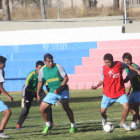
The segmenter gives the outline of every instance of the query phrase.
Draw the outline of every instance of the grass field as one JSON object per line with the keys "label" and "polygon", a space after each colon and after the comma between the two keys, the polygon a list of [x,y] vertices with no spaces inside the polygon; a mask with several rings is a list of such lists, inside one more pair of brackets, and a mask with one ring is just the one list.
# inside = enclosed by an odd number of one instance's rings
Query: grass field
{"label": "grass field", "polygon": [[[74,134],[69,134],[70,123],[64,111],[63,110],[61,105],[53,107],[53,117],[55,125],[55,128],[51,130],[47,136],[42,136],[41,132],[44,126],[44,122],[39,111],[39,105],[35,99],[31,108],[29,115],[27,119],[24,123],[22,129],[18,130],[15,129],[15,128],[21,109],[20,105],[21,97],[19,93],[13,94],[12,95],[14,98],[14,102],[12,103],[7,102],[7,98],[5,96],[1,95],[1,99],[10,107],[13,113],[7,126],[5,130],[5,133],[12,137],[11,138],[11,139],[15,139],[22,140],[20,139],[33,140],[40,140],[44,139],[51,140],[95,140],[99,139],[102,140],[106,139],[121,140],[126,140],[134,139],[132,140],[140,139],[140,130],[136,130],[134,131],[128,132],[121,128],[119,128],[119,123],[121,116],[122,110],[121,106],[117,103],[112,106],[112,107],[108,109],[108,121],[114,123],[115,127],[115,129],[113,133],[106,133],[102,130],[101,121],[101,117],[99,112],[101,99],[102,97],[102,91],[101,89],[97,90],[78,90],[70,91],[70,96],[71,98],[70,105],[73,110],[75,118],[75,122],[76,122],[78,128],[78,132]],[[130,124],[132,117],[130,113],[128,117],[126,124]],[[1,118],[2,117],[2,113],[1,112],[0,117]]]}

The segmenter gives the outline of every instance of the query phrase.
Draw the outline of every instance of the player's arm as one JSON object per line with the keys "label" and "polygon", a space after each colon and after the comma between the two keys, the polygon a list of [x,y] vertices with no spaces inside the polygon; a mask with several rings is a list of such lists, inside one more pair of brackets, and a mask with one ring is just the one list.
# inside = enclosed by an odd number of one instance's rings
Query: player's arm
{"label": "player's arm", "polygon": [[59,94],[65,87],[68,81],[68,76],[66,75],[63,80],[63,81],[58,89],[55,90],[54,93]]}
{"label": "player's arm", "polygon": [[8,98],[11,103],[13,101],[13,97],[8,94],[8,91],[7,93],[3,87],[3,83],[0,83],[0,89],[1,93],[5,94]]}
{"label": "player's arm", "polygon": [[99,82],[96,86],[92,86],[92,89],[96,89],[102,85],[103,85],[103,81],[102,80],[100,81]]}
{"label": "player's arm", "polygon": [[96,86],[92,86],[92,89],[96,89],[102,85],[103,85],[104,76],[103,73],[103,67],[101,70],[101,79],[97,85]]}
{"label": "player's arm", "polygon": [[63,80],[59,88],[54,91],[54,93],[59,94],[65,87],[68,81],[69,80],[67,75],[63,67],[59,65],[57,65],[57,67],[61,76],[63,77]]}
{"label": "player's arm", "polygon": [[3,86],[4,80],[5,82],[1,69],[0,72],[0,93],[1,93],[5,94],[8,98],[11,103],[13,101],[13,97],[9,95],[7,91],[6,92]]}
{"label": "player's arm", "polygon": [[48,84],[49,83],[45,82],[46,88],[49,93],[50,89],[50,87],[49,89]]}
{"label": "player's arm", "polygon": [[126,83],[132,78],[136,76],[137,74],[140,75],[140,70],[130,65],[126,64],[122,62],[121,63],[122,70],[126,69],[124,68],[128,68],[133,71],[129,72],[129,73],[124,80],[124,83]]}
{"label": "player's arm", "polygon": [[39,94],[42,88],[44,83],[43,76],[43,71],[44,70],[40,69],[38,78],[37,91],[37,101],[40,102],[40,95]]}
{"label": "player's arm", "polygon": [[134,67],[130,65],[129,64],[129,69],[137,72],[138,74],[139,76],[140,74],[140,70],[135,68],[136,67]]}
{"label": "player's arm", "polygon": [[39,94],[43,86],[43,82],[41,81],[39,81],[37,85],[37,101],[40,102],[40,95]]}
{"label": "player's arm", "polygon": [[27,88],[27,86],[25,84],[22,90],[22,94],[21,92],[22,96],[22,98],[26,99],[24,98],[27,98],[25,96],[25,92]]}
{"label": "player's arm", "polygon": [[127,88],[126,95],[129,96],[130,95],[131,89],[132,87],[130,83],[129,82],[128,90]]}
{"label": "player's arm", "polygon": [[26,98],[25,95],[26,90],[30,84],[30,82],[31,82],[33,78],[33,74],[35,73],[32,72],[30,73],[29,73],[27,77],[24,85],[22,91],[22,98],[26,99],[24,98]]}

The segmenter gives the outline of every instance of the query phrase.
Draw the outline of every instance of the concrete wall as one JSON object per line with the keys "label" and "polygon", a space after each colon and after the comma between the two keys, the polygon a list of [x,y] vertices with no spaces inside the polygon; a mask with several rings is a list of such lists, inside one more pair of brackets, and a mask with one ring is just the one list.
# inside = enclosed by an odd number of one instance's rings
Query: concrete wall
{"label": "concrete wall", "polygon": [[11,79],[6,81],[4,85],[5,85],[6,89],[10,91],[17,91],[21,90],[25,80],[11,80],[12,79],[18,79],[16,78],[22,79],[26,78],[27,74],[35,67],[35,62],[38,60],[43,60],[43,55],[46,53],[53,53],[55,62],[63,65],[65,69],[68,74],[75,74],[75,67],[82,65],[82,57],[89,57],[90,50],[98,48],[97,41],[125,40],[140,39],[140,33],[134,33],[133,35],[129,34],[122,34],[122,26],[113,26],[111,27],[90,27],[72,28],[50,29],[32,30],[28,30],[6,31],[0,31],[0,55],[6,56],[8,60],[7,65],[5,69],[6,73],[6,79]]}

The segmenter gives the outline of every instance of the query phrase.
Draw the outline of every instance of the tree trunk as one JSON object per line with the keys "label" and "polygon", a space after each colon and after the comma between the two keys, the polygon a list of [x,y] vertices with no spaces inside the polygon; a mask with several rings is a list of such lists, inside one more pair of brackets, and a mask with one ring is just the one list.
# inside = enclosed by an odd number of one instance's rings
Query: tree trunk
{"label": "tree trunk", "polygon": [[119,0],[113,0],[113,8],[115,9],[119,9]]}
{"label": "tree trunk", "polygon": [[41,10],[42,19],[46,19],[45,7],[44,0],[40,0],[40,4]]}
{"label": "tree trunk", "polygon": [[71,7],[74,8],[73,4],[73,0],[71,0]]}
{"label": "tree trunk", "polygon": [[3,12],[3,20],[11,20],[10,13],[9,4],[9,0],[2,0],[2,4]]}

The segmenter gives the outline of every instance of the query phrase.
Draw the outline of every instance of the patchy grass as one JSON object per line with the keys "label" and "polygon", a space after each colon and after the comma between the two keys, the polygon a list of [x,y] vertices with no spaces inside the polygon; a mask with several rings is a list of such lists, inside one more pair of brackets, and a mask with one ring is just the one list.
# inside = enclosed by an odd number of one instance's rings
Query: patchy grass
{"label": "patchy grass", "polygon": [[[53,117],[55,125],[55,128],[50,131],[47,136],[42,136],[41,132],[43,128],[44,122],[39,111],[39,104],[34,99],[29,115],[23,125],[23,128],[19,130],[15,129],[16,124],[21,111],[20,103],[21,99],[21,95],[19,93],[11,95],[15,98],[13,103],[9,103],[6,97],[2,95],[1,98],[11,109],[13,113],[11,117],[5,130],[5,133],[11,136],[11,139],[15,139],[20,140],[24,139],[29,140],[37,140],[37,139],[41,140],[45,139],[50,140],[56,140],[54,139],[61,140],[96,140],[98,139],[107,140],[111,139],[116,140],[128,140],[135,139],[135,140],[139,139],[140,135],[139,130],[128,132],[121,128],[119,128],[119,124],[121,117],[122,112],[122,108],[120,104],[116,103],[110,108],[109,108],[107,112],[108,116],[108,121],[112,122],[115,126],[115,129],[113,133],[105,133],[102,129],[101,122],[101,118],[99,110],[100,110],[100,104],[102,96],[102,89],[98,89],[100,90],[76,90],[70,91],[71,100],[70,101],[70,105],[74,113],[76,123],[78,128],[78,132],[74,134],[69,134],[70,123],[64,111],[63,110],[61,105],[57,106],[53,106]],[[132,117],[130,113],[128,117],[126,122],[128,125],[131,121]],[[0,117],[1,118],[2,117],[2,113],[1,112]]]}

